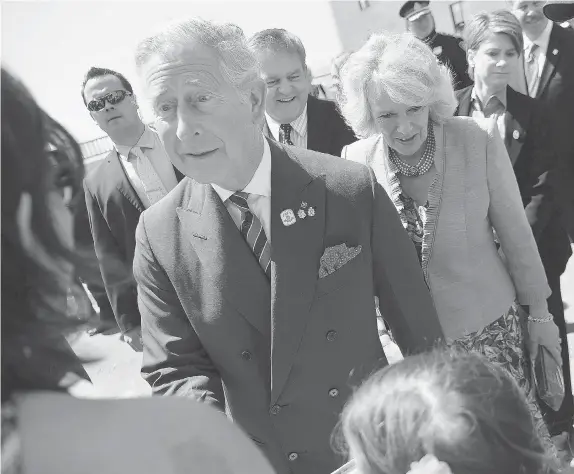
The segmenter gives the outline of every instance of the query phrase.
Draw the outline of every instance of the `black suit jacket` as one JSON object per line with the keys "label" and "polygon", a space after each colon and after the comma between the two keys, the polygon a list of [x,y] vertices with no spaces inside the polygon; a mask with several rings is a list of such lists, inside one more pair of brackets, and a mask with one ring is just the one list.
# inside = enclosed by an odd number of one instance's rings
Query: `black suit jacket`
{"label": "black suit jacket", "polygon": [[468,64],[465,51],[461,45],[463,39],[449,35],[440,33],[436,33],[426,40],[425,40],[439,61],[449,67],[453,76],[453,82],[455,90],[465,88],[473,83],[468,74]]}
{"label": "black suit jacket", "polygon": [[547,53],[547,59],[542,73],[539,87],[537,91],[536,98],[547,104],[552,112],[552,126],[554,134],[553,138],[558,152],[558,201],[561,207],[562,219],[563,224],[574,241],[574,30],[566,29],[554,23],[550,37]]}
{"label": "black suit jacket", "polygon": [[[343,147],[357,140],[353,132],[346,124],[339,111],[335,102],[316,98],[310,95],[307,104],[307,149],[340,157]],[[268,138],[275,139],[265,122],[264,133]]]}
{"label": "black suit jacket", "polygon": [[[556,192],[557,176],[557,154],[554,146],[549,111],[537,100],[519,93],[507,87],[507,110],[505,120],[506,135],[505,144],[516,176],[524,207],[548,275],[560,275],[564,270],[567,261],[571,253],[568,237],[561,224]],[[471,95],[473,86],[457,91],[458,107],[455,115],[471,116]]]}
{"label": "black suit jacket", "polygon": [[[85,198],[96,255],[99,263],[104,286],[120,329],[124,332],[139,326],[141,322],[137,304],[137,292],[132,270],[135,245],[135,231],[144,206],[129,181],[116,150],[112,150],[98,167],[84,179]],[[182,179],[182,174],[174,167],[178,181]]]}
{"label": "black suit jacket", "polygon": [[[330,437],[343,407],[353,389],[375,366],[386,363],[377,331],[374,296],[379,296],[380,310],[391,325],[400,347],[407,353],[428,350],[443,334],[413,246],[387,194],[375,181],[371,169],[349,161],[294,147],[286,147],[271,141],[271,236],[272,248],[271,281],[267,279],[213,187],[186,178],[168,196],[142,214],[136,234],[134,273],[137,280],[144,346],[142,373],[156,394],[185,396],[224,406],[270,459],[278,473],[316,474],[333,472],[343,461],[331,450]],[[327,277],[319,278],[320,260],[326,249],[344,244],[362,251]],[[280,213],[290,208],[296,214],[303,201],[314,207],[315,213],[288,226],[283,224]],[[290,453],[299,453],[295,462],[288,457]]]}

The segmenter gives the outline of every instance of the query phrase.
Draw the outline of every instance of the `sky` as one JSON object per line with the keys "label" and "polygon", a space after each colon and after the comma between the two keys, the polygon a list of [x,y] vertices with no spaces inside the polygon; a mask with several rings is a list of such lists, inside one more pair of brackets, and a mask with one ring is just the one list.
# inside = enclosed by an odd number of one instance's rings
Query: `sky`
{"label": "sky", "polygon": [[[1,49],[3,66],[22,80],[45,110],[63,125],[81,142],[102,136],[103,132],[93,122],[81,99],[81,82],[86,71],[92,66],[106,67],[123,73],[133,85],[136,95],[141,89],[135,70],[133,52],[137,43],[160,24],[174,19],[194,16],[221,21],[231,21],[242,27],[247,36],[261,29],[276,27],[286,28],[301,37],[307,51],[308,63],[312,69],[324,69],[341,49],[339,40],[331,20],[331,10],[327,1],[268,0],[262,1],[197,1],[191,0],[174,2],[142,1],[50,1],[27,2],[1,1]],[[152,119],[149,112],[142,103],[143,120]]]}

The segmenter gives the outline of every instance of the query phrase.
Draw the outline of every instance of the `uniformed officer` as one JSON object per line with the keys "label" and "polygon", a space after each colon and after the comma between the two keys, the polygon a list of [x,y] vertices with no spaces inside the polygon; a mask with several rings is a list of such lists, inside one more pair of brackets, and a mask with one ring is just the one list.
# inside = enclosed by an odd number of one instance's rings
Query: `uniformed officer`
{"label": "uniformed officer", "polygon": [[447,65],[450,69],[453,75],[454,84],[455,90],[464,88],[472,84],[472,81],[468,75],[468,65],[465,53],[461,44],[462,40],[453,36],[436,32],[434,18],[429,7],[429,1],[417,1],[409,0],[400,8],[399,15],[407,20],[407,30],[411,32],[417,37],[429,45],[441,63]]}

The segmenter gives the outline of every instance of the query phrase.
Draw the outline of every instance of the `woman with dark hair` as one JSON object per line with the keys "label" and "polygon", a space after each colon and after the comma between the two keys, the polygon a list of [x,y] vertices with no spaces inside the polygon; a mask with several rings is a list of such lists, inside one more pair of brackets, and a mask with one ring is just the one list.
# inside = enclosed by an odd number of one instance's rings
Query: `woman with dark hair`
{"label": "woman with dark hair", "polygon": [[409,357],[376,373],[359,388],[343,412],[341,425],[346,447],[358,473],[365,474],[549,474],[558,472],[553,460],[548,458],[533,422],[528,404],[522,390],[507,371],[478,354],[437,351],[433,353]]}
{"label": "woman with dark hair", "polygon": [[98,269],[96,263],[84,259],[74,251],[72,210],[76,199],[82,199],[83,163],[79,147],[67,131],[40,109],[24,86],[2,68],[1,77],[2,125],[2,225],[1,234],[2,256],[2,447],[1,474],[47,474],[124,472],[141,474],[204,472],[268,474],[272,472],[269,464],[250,441],[220,413],[204,405],[180,398],[128,400],[78,400],[65,393],[70,384],[69,373],[82,373],[81,365],[63,337],[78,327],[78,320],[67,316],[67,295],[76,269],[87,275]]}
{"label": "woman with dark hair", "polygon": [[87,376],[63,337],[63,329],[77,325],[75,320],[62,318],[62,308],[66,308],[68,290],[71,286],[70,271],[73,265],[87,266],[72,253],[73,243],[71,217],[66,205],[81,187],[83,172],[81,152],[72,137],[54,121],[40,110],[23,86],[2,69],[2,171],[1,175],[2,195],[2,303],[2,400],[9,398],[13,391],[32,386],[49,390],[64,389],[73,379],[63,377],[69,372]]}

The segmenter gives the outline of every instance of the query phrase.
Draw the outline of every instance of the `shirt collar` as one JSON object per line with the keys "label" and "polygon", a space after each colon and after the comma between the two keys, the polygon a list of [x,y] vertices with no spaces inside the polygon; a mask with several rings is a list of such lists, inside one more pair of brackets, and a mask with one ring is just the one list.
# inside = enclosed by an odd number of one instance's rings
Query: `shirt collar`
{"label": "shirt collar", "polygon": [[[301,136],[306,136],[307,132],[307,103],[302,112],[294,121],[290,122],[290,124],[297,133]],[[268,126],[270,130],[274,137],[278,140],[279,136],[279,129],[281,124],[277,122],[269,115],[265,112],[266,117]]]}
{"label": "shirt collar", "polygon": [[114,144],[115,149],[116,149],[122,158],[127,159],[129,153],[134,147],[147,148],[155,148],[155,133],[148,125],[144,125],[144,130],[141,136],[136,144],[132,146],[118,145]]}
{"label": "shirt collar", "polygon": [[[271,154],[269,145],[266,138],[263,136],[264,147],[262,159],[251,180],[242,191],[246,193],[267,197],[271,197]],[[215,184],[211,185],[224,203],[236,191],[231,191],[223,188]]]}
{"label": "shirt collar", "polygon": [[489,104],[493,98],[497,99],[503,107],[503,110],[506,111],[507,105],[507,89],[505,88],[501,91],[491,96],[483,103],[478,96],[476,92],[476,88],[473,86],[471,94],[471,102],[478,106],[479,110],[483,111]]}
{"label": "shirt collar", "polygon": [[524,42],[524,50],[525,52],[529,51],[533,44],[537,44],[539,46],[541,53],[542,51],[545,55],[548,48],[549,41],[553,26],[553,22],[549,20],[545,28],[541,34],[537,39],[533,41],[528,38],[525,33],[523,34]]}

